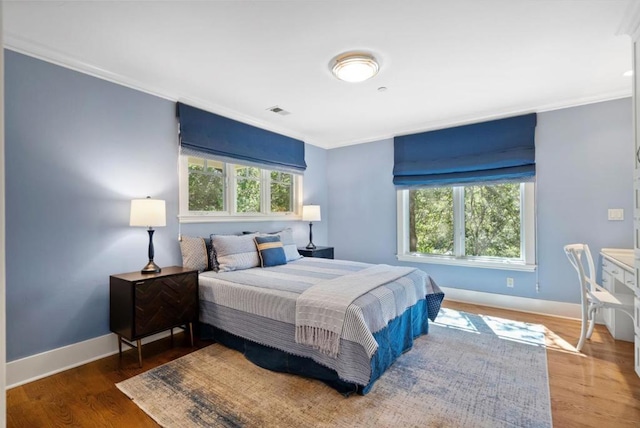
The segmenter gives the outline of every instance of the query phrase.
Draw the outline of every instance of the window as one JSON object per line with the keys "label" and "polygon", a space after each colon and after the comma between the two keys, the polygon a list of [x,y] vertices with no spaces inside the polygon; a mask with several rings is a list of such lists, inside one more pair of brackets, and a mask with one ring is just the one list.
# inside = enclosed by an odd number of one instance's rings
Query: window
{"label": "window", "polygon": [[188,210],[195,212],[220,212],[226,210],[225,203],[225,197],[226,190],[224,172],[225,167],[223,162],[193,157],[187,157],[188,165]]}
{"label": "window", "polygon": [[534,188],[534,183],[504,183],[500,184],[449,187],[436,187],[398,191],[398,259],[406,261],[465,265],[469,266],[532,271],[535,267]]}
{"label": "window", "polygon": [[269,220],[289,220],[299,217],[301,210],[302,176],[294,173],[264,169],[254,166],[228,163],[218,160],[186,155],[180,155],[180,222],[187,222]]}

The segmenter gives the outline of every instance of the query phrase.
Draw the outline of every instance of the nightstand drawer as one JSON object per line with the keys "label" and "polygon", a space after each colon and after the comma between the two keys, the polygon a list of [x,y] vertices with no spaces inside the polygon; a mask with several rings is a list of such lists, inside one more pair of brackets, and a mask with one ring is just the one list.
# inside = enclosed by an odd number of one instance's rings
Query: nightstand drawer
{"label": "nightstand drawer", "polygon": [[314,249],[309,249],[302,247],[298,247],[298,251],[302,256],[307,257],[323,258],[330,259],[334,258],[334,247],[321,247],[319,246]]}
{"label": "nightstand drawer", "polygon": [[184,324],[196,321],[198,312],[197,279],[196,275],[190,274],[186,274],[137,282],[135,286],[135,336],[149,335],[172,327],[178,324]]}

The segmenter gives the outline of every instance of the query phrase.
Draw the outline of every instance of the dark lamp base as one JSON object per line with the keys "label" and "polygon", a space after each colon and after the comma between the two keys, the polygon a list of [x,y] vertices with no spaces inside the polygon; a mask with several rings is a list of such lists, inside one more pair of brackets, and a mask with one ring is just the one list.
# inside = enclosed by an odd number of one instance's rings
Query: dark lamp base
{"label": "dark lamp base", "polygon": [[159,273],[161,272],[161,268],[154,263],[153,260],[150,260],[147,265],[145,265],[141,272],[143,274]]}
{"label": "dark lamp base", "polygon": [[316,245],[315,245],[311,242],[304,248],[309,249],[316,249]]}

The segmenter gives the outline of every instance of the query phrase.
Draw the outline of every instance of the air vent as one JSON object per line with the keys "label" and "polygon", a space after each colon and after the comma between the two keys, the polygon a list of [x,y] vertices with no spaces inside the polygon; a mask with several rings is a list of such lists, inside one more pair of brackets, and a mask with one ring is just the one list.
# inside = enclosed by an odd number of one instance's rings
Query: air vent
{"label": "air vent", "polygon": [[267,109],[267,110],[280,115],[283,116],[285,116],[291,114],[291,113],[283,109],[278,106],[274,106]]}

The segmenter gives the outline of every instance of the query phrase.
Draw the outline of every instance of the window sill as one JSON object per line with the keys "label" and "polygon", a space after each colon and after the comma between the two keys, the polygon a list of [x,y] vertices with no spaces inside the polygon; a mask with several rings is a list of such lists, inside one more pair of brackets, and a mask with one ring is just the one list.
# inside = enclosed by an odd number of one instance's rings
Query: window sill
{"label": "window sill", "polygon": [[412,254],[402,254],[396,256],[399,261],[418,263],[438,264],[490,269],[515,271],[534,272],[538,265],[526,264],[522,262],[476,260],[465,258],[458,258],[446,256],[432,256]]}
{"label": "window sill", "polygon": [[300,215],[292,214],[284,214],[282,215],[237,215],[233,216],[227,215],[179,215],[178,217],[179,223],[202,223],[225,222],[251,222],[274,221],[301,221],[302,219]]}

